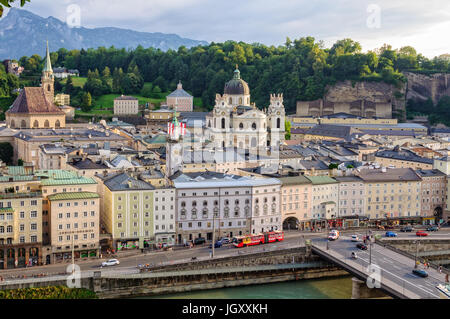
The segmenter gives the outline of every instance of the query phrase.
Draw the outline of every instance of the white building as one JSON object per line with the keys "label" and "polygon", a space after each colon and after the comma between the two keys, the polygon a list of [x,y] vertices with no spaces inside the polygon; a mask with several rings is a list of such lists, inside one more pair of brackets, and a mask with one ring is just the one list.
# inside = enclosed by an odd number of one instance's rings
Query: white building
{"label": "white building", "polygon": [[261,110],[257,108],[255,104],[250,105],[250,90],[248,84],[240,78],[240,71],[236,68],[233,79],[226,83],[223,95],[217,94],[214,108],[212,112],[206,116],[206,137],[212,141],[216,148],[233,147],[238,147],[242,149],[250,149],[265,148],[268,146],[278,146],[284,140],[285,126],[285,111],[282,94],[274,95],[276,94],[270,94],[270,104],[267,110]]}
{"label": "white building", "polygon": [[179,172],[171,177],[174,183],[177,198],[176,209],[176,223],[177,241],[181,243],[201,237],[211,241],[215,232],[215,238],[228,237],[273,230],[281,230],[280,193],[281,182],[273,178],[261,178],[245,177],[212,172],[183,173]]}
{"label": "white building", "polygon": [[175,244],[175,201],[176,203],[175,194],[175,188],[164,188],[160,189],[154,189],[154,227],[155,243],[162,243]]}
{"label": "white building", "polygon": [[121,96],[114,99],[114,114],[117,115],[134,115],[138,114],[139,109],[138,104],[138,99],[134,97],[121,95]]}

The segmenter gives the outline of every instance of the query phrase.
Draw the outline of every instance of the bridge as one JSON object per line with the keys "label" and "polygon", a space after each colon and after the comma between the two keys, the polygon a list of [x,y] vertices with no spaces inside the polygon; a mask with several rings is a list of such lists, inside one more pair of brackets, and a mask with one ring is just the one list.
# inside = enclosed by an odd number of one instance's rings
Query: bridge
{"label": "bridge", "polygon": [[[356,248],[356,243],[351,241],[349,237],[342,236],[338,240],[329,242],[326,238],[312,240],[311,245],[312,252],[325,260],[333,263],[339,266],[365,283],[368,282],[369,288],[378,288],[387,294],[395,298],[408,299],[436,299],[441,297],[442,295],[436,286],[445,282],[445,274],[440,272],[436,269],[430,268],[426,269],[429,275],[427,278],[418,277],[412,273],[415,263],[414,256],[399,250],[385,247],[381,244],[373,243],[369,249],[365,251]],[[353,251],[358,255],[356,259],[350,258]]]}

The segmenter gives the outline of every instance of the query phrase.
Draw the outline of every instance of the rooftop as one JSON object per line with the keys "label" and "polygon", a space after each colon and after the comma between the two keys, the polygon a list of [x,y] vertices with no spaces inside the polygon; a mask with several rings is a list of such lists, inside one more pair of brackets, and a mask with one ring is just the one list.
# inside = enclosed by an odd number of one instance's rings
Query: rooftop
{"label": "rooftop", "polygon": [[385,169],[369,169],[362,169],[359,174],[360,178],[367,182],[380,182],[384,181],[389,182],[415,181],[420,181],[421,179],[412,169],[408,168],[389,168]]}
{"label": "rooftop", "polygon": [[96,193],[88,192],[67,192],[65,193],[60,193],[49,195],[48,198],[51,201],[69,200],[90,199],[97,198],[101,197]]}
{"label": "rooftop", "polygon": [[311,181],[313,185],[330,184],[334,183],[338,183],[339,182],[330,177],[326,176],[304,176]]}

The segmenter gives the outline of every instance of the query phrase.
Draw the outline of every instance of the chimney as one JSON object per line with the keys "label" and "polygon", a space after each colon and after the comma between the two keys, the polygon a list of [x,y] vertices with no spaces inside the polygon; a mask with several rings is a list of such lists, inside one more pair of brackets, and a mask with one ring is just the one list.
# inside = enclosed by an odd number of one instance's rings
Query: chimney
{"label": "chimney", "polygon": [[128,187],[129,188],[131,189],[132,188],[132,184],[131,180],[129,180],[127,181]]}

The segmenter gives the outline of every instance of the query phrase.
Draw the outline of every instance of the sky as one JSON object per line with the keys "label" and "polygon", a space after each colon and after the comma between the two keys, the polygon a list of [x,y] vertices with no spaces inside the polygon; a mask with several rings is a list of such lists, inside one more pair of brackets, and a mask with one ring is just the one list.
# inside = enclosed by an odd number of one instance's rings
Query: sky
{"label": "sky", "polygon": [[395,48],[408,45],[413,46],[418,52],[430,58],[450,52],[450,0],[444,0],[32,0],[23,8],[44,17],[53,16],[63,21],[68,21],[79,9],[80,25],[88,28],[109,26],[131,29],[138,31],[151,32],[174,33],[191,39],[221,42],[228,40],[243,41],[249,43],[262,43],[266,45],[282,45],[289,36],[291,40],[307,36],[311,36],[324,42],[325,47],[330,47],[339,39],[350,38],[361,43],[364,52],[381,47],[385,42]]}

